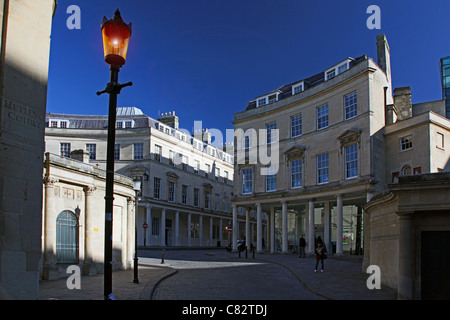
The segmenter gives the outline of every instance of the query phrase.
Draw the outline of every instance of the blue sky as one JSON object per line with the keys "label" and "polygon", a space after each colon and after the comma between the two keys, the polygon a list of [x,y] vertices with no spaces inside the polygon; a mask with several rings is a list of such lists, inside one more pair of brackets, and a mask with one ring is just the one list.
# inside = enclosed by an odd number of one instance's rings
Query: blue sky
{"label": "blue sky", "polygon": [[[134,86],[123,89],[118,99],[118,106],[135,106],[151,117],[158,118],[160,112],[175,111],[180,118],[180,127],[192,131],[195,121],[203,120],[203,127],[220,129],[224,134],[226,129],[232,129],[233,115],[245,109],[249,101],[281,86],[321,72],[347,57],[357,57],[365,54],[376,60],[376,34],[385,33],[390,44],[393,87],[411,86],[413,103],[442,99],[439,65],[439,58],[450,55],[450,39],[446,30],[450,1],[446,0],[413,1],[351,0],[176,0],[59,0],[52,27],[47,112],[73,114],[107,114],[108,95],[97,96],[96,92],[105,88],[109,78],[109,67],[104,61],[100,26],[103,16],[111,18],[118,7],[125,22],[132,22],[133,28],[127,60],[119,75],[121,84],[133,80]],[[365,23],[370,16],[366,11],[369,5],[377,5],[381,10],[381,29],[368,30]],[[72,14],[65,12],[70,5],[77,5],[81,11],[81,29],[68,30],[66,21]]]}

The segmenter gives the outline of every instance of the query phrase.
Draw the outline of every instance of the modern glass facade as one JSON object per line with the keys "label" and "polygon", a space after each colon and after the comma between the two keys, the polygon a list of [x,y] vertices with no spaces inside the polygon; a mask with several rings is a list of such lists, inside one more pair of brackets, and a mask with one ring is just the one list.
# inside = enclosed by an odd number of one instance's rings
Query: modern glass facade
{"label": "modern glass facade", "polygon": [[441,58],[440,62],[440,66],[442,83],[443,98],[445,101],[445,111],[446,117],[450,119],[450,56],[448,57]]}

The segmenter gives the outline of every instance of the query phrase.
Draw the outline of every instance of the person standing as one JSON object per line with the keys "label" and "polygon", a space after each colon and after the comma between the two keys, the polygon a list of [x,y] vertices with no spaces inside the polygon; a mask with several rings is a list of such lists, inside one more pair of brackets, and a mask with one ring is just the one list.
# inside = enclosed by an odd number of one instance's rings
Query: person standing
{"label": "person standing", "polygon": [[326,248],[321,239],[320,237],[319,239],[317,239],[315,251],[316,255],[316,263],[315,267],[314,272],[317,272],[317,268],[320,260],[321,263],[321,272],[325,271],[324,270],[324,262],[323,262],[327,257],[327,252]]}
{"label": "person standing", "polygon": [[305,258],[305,252],[306,242],[303,236],[304,235],[302,235],[299,240],[299,257],[298,255],[299,259],[301,257]]}

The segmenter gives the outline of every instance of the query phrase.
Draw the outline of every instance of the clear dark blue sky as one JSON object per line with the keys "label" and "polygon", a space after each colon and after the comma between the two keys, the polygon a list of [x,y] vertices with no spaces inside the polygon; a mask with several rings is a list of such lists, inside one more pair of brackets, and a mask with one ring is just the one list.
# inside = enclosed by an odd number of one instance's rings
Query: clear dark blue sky
{"label": "clear dark blue sky", "polygon": [[[134,25],[127,60],[119,75],[119,82],[133,81],[134,85],[123,89],[118,99],[119,106],[135,106],[151,117],[158,118],[159,113],[175,110],[180,119],[180,127],[191,131],[196,120],[203,120],[203,127],[225,130],[232,128],[233,115],[245,109],[249,101],[281,86],[321,72],[347,57],[357,57],[364,54],[376,60],[376,34],[385,33],[390,44],[393,87],[411,86],[413,103],[442,99],[440,79],[439,58],[450,55],[450,37],[447,30],[450,8],[450,0],[413,1],[401,0],[315,0],[76,0],[59,0],[52,29],[47,111],[54,113],[107,115],[108,95],[97,96],[95,92],[104,89],[109,79],[109,69],[104,61],[100,26],[103,16],[111,18],[118,7],[124,20]],[[381,10],[381,29],[368,30],[365,23],[370,16],[366,11],[369,5],[378,5]],[[66,22],[71,15],[65,12],[70,5],[77,5],[81,10],[81,29],[68,30]]]}

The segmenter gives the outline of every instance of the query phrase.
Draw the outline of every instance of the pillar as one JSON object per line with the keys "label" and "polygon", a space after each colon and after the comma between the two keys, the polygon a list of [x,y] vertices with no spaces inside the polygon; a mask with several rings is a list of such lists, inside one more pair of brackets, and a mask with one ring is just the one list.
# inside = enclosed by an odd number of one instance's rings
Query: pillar
{"label": "pillar", "polygon": [[57,213],[55,210],[55,194],[59,192],[59,187],[55,187],[55,183],[57,183],[58,179],[48,176],[44,178],[45,186],[45,204],[44,227],[44,255],[43,276],[45,280],[55,280],[59,278],[57,270],[55,252],[56,254],[56,225]]}
{"label": "pillar", "polygon": [[175,216],[175,246],[179,246],[179,211],[176,211]]}
{"label": "pillar", "polygon": [[337,198],[337,220],[336,218],[337,224],[336,245],[336,254],[338,255],[342,255],[343,253],[343,202],[342,195],[338,195]]}
{"label": "pillar", "polygon": [[201,247],[203,244],[203,216],[201,213],[199,216],[199,246]]}
{"label": "pillar", "polygon": [[219,218],[219,236],[220,246],[222,246],[223,234],[223,219],[221,218]]}
{"label": "pillar", "polygon": [[[85,200],[85,260],[83,266],[83,274],[88,275],[97,275],[97,270],[93,261],[93,257],[95,252],[94,244],[95,244],[94,219],[95,211],[95,199],[93,199],[93,195],[96,188],[92,186],[84,186]],[[133,234],[128,234],[127,239],[128,245],[134,243],[134,230],[131,230]],[[127,198],[127,203],[128,211],[134,204],[133,198]],[[130,267],[131,265],[132,257],[130,257]]]}
{"label": "pillar", "polygon": [[209,231],[209,246],[213,246],[213,217],[211,216],[210,215]]}
{"label": "pillar", "polygon": [[309,200],[308,203],[308,253],[313,254],[315,250],[315,231],[314,227],[315,223],[314,218],[314,204],[313,200]]}
{"label": "pillar", "polygon": [[246,217],[245,232],[245,237],[246,245],[247,249],[250,249],[251,241],[252,240],[250,230],[250,208],[245,208]]}
{"label": "pillar", "polygon": [[260,253],[263,251],[262,246],[262,238],[263,234],[262,227],[262,217],[261,204],[259,203],[256,204],[257,210],[257,248],[256,248],[258,253]]}
{"label": "pillar", "polygon": [[236,204],[233,203],[232,206],[232,247],[232,251],[236,252],[237,250],[238,231],[237,214],[237,208]]}
{"label": "pillar", "polygon": [[330,244],[331,240],[330,233],[330,204],[329,202],[325,202],[324,205],[324,243],[329,254],[333,253],[332,252],[332,248]]}
{"label": "pillar", "polygon": [[160,243],[162,247],[166,246],[165,239],[166,228],[165,224],[166,220],[166,209],[164,208],[162,209],[161,218],[161,230],[160,234],[161,236]]}
{"label": "pillar", "polygon": [[270,209],[270,220],[269,224],[270,232],[270,252],[273,253],[275,252],[275,211],[273,205]]}
{"label": "pillar", "polygon": [[146,206],[146,222],[148,226],[148,227],[145,231],[145,236],[146,238],[145,245],[150,246],[151,246],[152,242],[152,219],[151,206]]}
{"label": "pillar", "polygon": [[282,201],[282,253],[288,253],[288,233],[287,214],[287,206],[286,201]]}
{"label": "pillar", "polygon": [[188,213],[187,228],[187,246],[190,247],[191,245],[191,224],[192,214],[190,213]]}
{"label": "pillar", "polygon": [[398,299],[405,299],[412,300],[412,234],[411,230],[412,222],[412,218],[410,214],[399,214],[399,257],[398,272],[399,270],[398,279]]}

